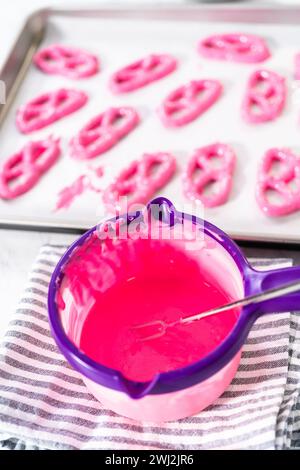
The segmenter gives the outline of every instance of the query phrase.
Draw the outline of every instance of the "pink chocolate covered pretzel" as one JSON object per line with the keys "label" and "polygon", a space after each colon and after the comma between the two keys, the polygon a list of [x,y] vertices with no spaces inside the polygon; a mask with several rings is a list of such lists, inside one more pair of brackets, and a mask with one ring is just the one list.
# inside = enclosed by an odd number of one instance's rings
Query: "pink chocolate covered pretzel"
{"label": "pink chocolate covered pretzel", "polygon": [[[286,215],[296,211],[300,209],[300,159],[293,154],[289,149],[285,149],[271,148],[265,154],[259,168],[257,185],[256,190],[256,196],[258,204],[264,213],[274,217]],[[271,173],[274,163],[279,163],[278,174]],[[271,192],[277,193],[278,199],[272,202],[269,197]]]}
{"label": "pink chocolate covered pretzel", "polygon": [[81,49],[55,44],[42,49],[36,53],[33,60],[36,66],[46,73],[62,75],[72,79],[78,79],[91,76],[97,73],[99,69],[99,60],[93,55]]}
{"label": "pink chocolate covered pretzel", "polygon": [[121,69],[112,75],[110,82],[110,88],[115,93],[124,93],[133,91],[146,85],[152,82],[160,79],[174,71],[177,65],[176,59],[169,55],[163,54],[152,54],[135,62]]}
{"label": "pink chocolate covered pretzel", "polygon": [[222,91],[222,85],[216,80],[211,80],[206,79],[202,80],[194,80],[185,85],[182,86],[171,92],[165,99],[159,109],[160,116],[164,124],[169,127],[175,127],[182,126],[194,120],[202,114],[212,106],[220,96]]}
{"label": "pink chocolate covered pretzel", "polygon": [[[123,209],[121,198],[125,196],[130,196],[130,205],[146,203],[158,189],[162,188],[171,178],[175,171],[176,167],[176,160],[170,153],[160,153],[144,154],[140,160],[133,161],[127,168],[122,171],[116,179],[103,193],[103,200],[108,208],[112,208]],[[155,172],[152,171],[156,168]]]}
{"label": "pink chocolate covered pretzel", "polygon": [[16,124],[20,131],[24,133],[29,133],[41,129],[62,118],[74,112],[84,106],[88,98],[84,92],[76,90],[62,88],[56,91],[47,93],[41,95],[19,108],[16,118]]}
{"label": "pink chocolate covered pretzel", "polygon": [[139,121],[139,117],[136,111],[130,107],[119,107],[117,108],[110,108],[92,119],[87,123],[71,141],[71,153],[74,158],[79,159],[91,159],[105,152],[115,145],[118,141],[132,131]]}
{"label": "pink chocolate covered pretzel", "polygon": [[258,70],[251,74],[248,83],[246,92],[242,106],[242,114],[245,120],[250,123],[260,123],[276,119],[281,113],[284,107],[286,98],[286,94],[285,79],[274,72],[266,70]]}
{"label": "pink chocolate covered pretzel", "polygon": [[198,51],[203,56],[210,59],[224,60],[247,63],[259,63],[269,58],[270,52],[264,40],[258,36],[240,33],[229,33],[225,34],[219,34],[210,36],[200,41],[198,45]]}
{"label": "pink chocolate covered pretzel", "polygon": [[43,174],[56,162],[60,154],[59,140],[50,137],[44,140],[27,143],[21,150],[8,158],[4,163],[0,169],[0,197],[6,199],[13,199],[29,191],[38,181]]}
{"label": "pink chocolate covered pretzel", "polygon": [[[234,152],[227,144],[217,143],[197,149],[194,153],[189,162],[183,177],[184,190],[187,197],[195,201],[201,201],[205,207],[212,207],[224,204],[228,199],[231,190],[233,175],[235,167],[236,157]],[[208,196],[204,194],[205,188],[212,183],[216,183],[217,190]],[[211,161],[215,158],[220,159],[220,163],[216,168]]]}

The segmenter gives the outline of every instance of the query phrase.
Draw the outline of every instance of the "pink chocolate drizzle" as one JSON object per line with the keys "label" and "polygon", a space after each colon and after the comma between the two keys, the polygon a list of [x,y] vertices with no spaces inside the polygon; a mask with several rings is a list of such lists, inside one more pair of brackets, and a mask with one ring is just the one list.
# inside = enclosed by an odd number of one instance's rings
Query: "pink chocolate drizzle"
{"label": "pink chocolate drizzle", "polygon": [[66,209],[70,207],[74,200],[82,194],[87,190],[90,190],[98,193],[103,191],[95,184],[92,173],[93,171],[97,180],[103,176],[103,167],[99,167],[94,169],[90,169],[89,173],[81,175],[70,185],[62,189],[58,194],[56,205],[54,210]]}

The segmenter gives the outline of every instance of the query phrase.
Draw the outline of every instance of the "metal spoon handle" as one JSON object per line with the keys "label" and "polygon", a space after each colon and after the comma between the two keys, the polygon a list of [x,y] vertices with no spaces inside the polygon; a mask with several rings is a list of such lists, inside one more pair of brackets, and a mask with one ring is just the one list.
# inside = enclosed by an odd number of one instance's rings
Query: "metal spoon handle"
{"label": "metal spoon handle", "polygon": [[296,281],[291,283],[285,284],[279,287],[273,288],[265,291],[261,293],[248,296],[244,298],[214,309],[205,312],[190,316],[181,318],[179,323],[187,324],[198,320],[202,318],[230,310],[237,307],[242,307],[246,306],[250,304],[254,304],[273,299],[282,296],[296,292],[300,290],[300,281]]}

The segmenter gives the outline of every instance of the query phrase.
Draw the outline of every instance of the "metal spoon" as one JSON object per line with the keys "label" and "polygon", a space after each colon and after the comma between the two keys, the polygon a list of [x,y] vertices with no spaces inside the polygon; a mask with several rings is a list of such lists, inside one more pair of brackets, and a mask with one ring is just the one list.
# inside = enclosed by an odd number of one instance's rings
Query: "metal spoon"
{"label": "metal spoon", "polygon": [[256,304],[282,296],[296,292],[300,290],[300,281],[290,283],[274,288],[270,289],[258,294],[251,295],[219,307],[200,313],[180,318],[173,322],[168,323],[161,320],[156,320],[131,327],[131,329],[137,332],[139,341],[146,341],[161,337],[166,333],[166,330],[174,326],[182,324],[188,324],[199,320],[203,318],[211,316],[239,307],[243,307],[252,304]]}

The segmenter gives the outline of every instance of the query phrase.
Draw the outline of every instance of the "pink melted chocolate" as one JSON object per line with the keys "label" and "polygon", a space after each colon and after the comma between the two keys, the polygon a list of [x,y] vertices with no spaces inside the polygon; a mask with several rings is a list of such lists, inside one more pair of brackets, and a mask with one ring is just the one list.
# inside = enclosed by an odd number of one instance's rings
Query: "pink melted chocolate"
{"label": "pink melted chocolate", "polygon": [[[82,351],[96,362],[122,372],[125,377],[137,381],[146,381],[152,379],[155,374],[180,368],[196,362],[216,348],[229,333],[236,322],[238,314],[236,310],[201,320],[190,325],[182,325],[170,328],[164,336],[148,341],[138,341],[132,326],[156,319],[167,321],[173,321],[183,316],[203,311],[224,304],[232,299],[198,261],[196,257],[170,243],[159,240],[140,240],[133,241],[136,262],[132,263],[133,244],[129,250],[123,264],[118,263],[116,273],[108,272],[109,279],[115,279],[106,290],[102,285],[97,293],[93,292],[94,303],[85,319],[81,333],[79,344]],[[110,258],[108,268],[113,270],[113,262]],[[82,269],[82,275],[87,275]]]}

